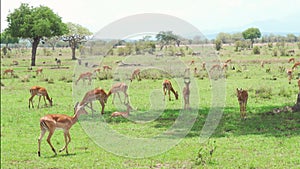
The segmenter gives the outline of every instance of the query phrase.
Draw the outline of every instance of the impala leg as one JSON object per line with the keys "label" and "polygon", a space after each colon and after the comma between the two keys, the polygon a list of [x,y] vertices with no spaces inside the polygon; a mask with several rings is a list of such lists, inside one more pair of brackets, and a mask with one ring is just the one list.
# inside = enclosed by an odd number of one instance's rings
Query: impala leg
{"label": "impala leg", "polygon": [[168,89],[169,101],[171,101],[170,93],[170,89],[169,91]]}
{"label": "impala leg", "polygon": [[114,104],[115,94],[116,96],[115,92],[113,95],[112,104]]}
{"label": "impala leg", "polygon": [[125,91],[124,96],[125,94],[124,100],[124,104],[127,99],[127,103],[129,103],[128,95]]}
{"label": "impala leg", "polygon": [[91,80],[92,80],[90,76],[89,78],[89,85],[91,85]]}
{"label": "impala leg", "polygon": [[41,131],[40,135],[38,139],[38,155],[40,158],[40,153],[41,141],[44,136],[46,132],[46,130],[45,129],[41,129]]}
{"label": "impala leg", "polygon": [[45,104],[46,107],[47,105],[47,103],[44,95],[43,97]]}
{"label": "impala leg", "polygon": [[101,114],[104,114],[105,103],[104,102],[99,100],[100,103],[102,107]]}
{"label": "impala leg", "polygon": [[41,96],[39,96],[39,100],[37,108],[38,107],[39,109],[40,99],[41,101]]}
{"label": "impala leg", "polygon": [[34,95],[30,97],[29,100],[29,109],[30,107],[30,102],[32,104],[32,108],[34,108],[33,101],[32,101],[35,95]]}
{"label": "impala leg", "polygon": [[68,154],[68,145],[71,139],[70,140],[70,135],[68,131],[65,131],[64,134],[65,142],[65,146],[61,149],[58,151],[61,152],[66,149],[66,153]]}
{"label": "impala leg", "polygon": [[[120,102],[121,103],[122,103],[119,92],[117,92]],[[125,101],[124,102],[125,104]]]}
{"label": "impala leg", "polygon": [[51,143],[51,138],[54,132],[54,130],[49,130],[49,134],[47,138],[47,141],[50,146],[52,150],[55,154],[56,155],[57,155],[56,151],[52,144]]}

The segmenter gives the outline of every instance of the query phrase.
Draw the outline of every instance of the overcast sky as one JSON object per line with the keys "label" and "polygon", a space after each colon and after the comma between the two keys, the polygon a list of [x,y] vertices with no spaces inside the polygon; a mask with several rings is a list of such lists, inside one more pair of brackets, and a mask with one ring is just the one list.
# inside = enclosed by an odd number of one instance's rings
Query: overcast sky
{"label": "overcast sky", "polygon": [[105,1],[101,0],[1,0],[1,31],[7,27],[6,17],[10,11],[12,11],[20,6],[21,2],[34,6],[44,5],[49,7],[63,19],[63,22],[71,22],[79,24],[87,28],[94,33],[110,23],[127,16],[143,13],[158,13],[171,15],[182,19],[197,27],[200,31],[209,32],[225,30],[229,28],[236,28],[258,22],[263,23],[263,22],[267,23],[271,21],[282,22],[289,30],[278,30],[274,26],[274,31],[296,31],[300,32],[300,27],[298,23],[289,23],[289,18],[300,19],[300,0],[202,0],[118,0],[109,0]]}

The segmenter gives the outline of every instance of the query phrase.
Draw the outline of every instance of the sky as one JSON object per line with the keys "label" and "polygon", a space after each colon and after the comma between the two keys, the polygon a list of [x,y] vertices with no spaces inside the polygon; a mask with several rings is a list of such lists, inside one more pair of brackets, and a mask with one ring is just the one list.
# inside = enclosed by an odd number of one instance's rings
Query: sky
{"label": "sky", "polygon": [[35,7],[41,5],[47,6],[62,18],[63,22],[71,22],[79,24],[87,28],[92,32],[95,33],[107,25],[121,18],[137,14],[148,13],[156,13],[172,15],[188,22],[198,28],[202,33],[227,32],[231,30],[242,32],[247,27],[254,27],[261,26],[262,32],[295,32],[300,33],[300,22],[296,19],[300,18],[300,0],[109,0],[105,1],[101,0],[1,0],[1,31],[7,27],[6,17],[10,12],[19,7],[21,3],[27,3],[31,6]]}

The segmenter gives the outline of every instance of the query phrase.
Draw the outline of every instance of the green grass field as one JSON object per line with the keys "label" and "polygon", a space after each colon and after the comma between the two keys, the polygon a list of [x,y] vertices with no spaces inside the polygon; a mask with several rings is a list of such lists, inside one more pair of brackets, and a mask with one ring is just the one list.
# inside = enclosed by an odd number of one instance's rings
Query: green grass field
{"label": "green grass field", "polygon": [[[285,71],[281,71],[279,67],[290,68],[292,64],[287,62],[289,57],[272,57],[267,51],[258,56],[251,55],[249,51],[237,53],[233,52],[232,48],[228,47],[222,50],[221,60],[232,59],[230,66],[235,66],[235,70],[227,69],[225,76],[222,93],[212,96],[213,91],[218,91],[213,84],[221,80],[210,80],[205,70],[201,70],[202,60],[190,56],[180,57],[178,62],[172,62],[173,57],[166,57],[152,60],[148,58],[153,56],[138,56],[140,64],[148,64],[149,60],[153,61],[142,74],[143,80],[130,83],[129,79],[132,68],[119,68],[114,62],[121,59],[128,63],[133,63],[136,58],[111,56],[98,58],[97,63],[113,66],[113,71],[108,73],[101,72],[100,75],[95,75],[91,86],[80,81],[76,87],[72,81],[76,79],[80,72],[91,70],[83,66],[79,67],[76,61],[71,61],[68,50],[61,56],[62,66],[58,69],[54,60],[55,56],[42,56],[41,51],[37,57],[37,66],[31,71],[27,70],[30,60],[29,54],[19,55],[15,58],[1,58],[1,72],[8,68],[14,68],[16,77],[1,76],[1,109],[1,168],[300,168],[300,112],[284,112],[276,114],[270,113],[273,109],[294,105],[298,94],[297,76],[300,71],[299,67],[294,73],[292,84],[288,84],[288,79]],[[97,145],[96,136],[106,136],[99,129],[104,122],[108,129],[133,138],[150,138],[169,130],[178,118],[183,105],[182,91],[183,81],[177,74],[173,76],[150,68],[158,65],[171,72],[175,70],[180,74],[192,59],[196,60],[196,65],[200,71],[192,81],[191,86],[191,101],[192,111],[197,116],[188,133],[178,144],[154,156],[143,158],[134,158],[124,157],[108,151],[107,149]],[[83,115],[70,131],[72,140],[69,146],[69,154],[62,152],[55,157],[46,141],[46,136],[42,139],[41,158],[37,154],[37,140],[40,133],[39,119],[46,114],[64,114],[73,115],[73,108],[76,101],[80,101],[87,91],[96,87],[102,87],[107,93],[111,85],[118,81],[125,81],[129,86],[128,92],[131,104],[135,108],[129,119],[117,118],[109,119],[110,114],[115,111],[124,111],[125,107],[120,104],[117,96],[113,106],[111,97],[107,100],[104,116],[100,116],[100,106],[98,102],[94,102],[94,107],[97,111],[95,115]],[[213,104],[221,100],[224,95],[224,111],[218,125],[208,140],[201,139],[200,135]],[[32,85],[39,85],[47,88],[48,92],[54,103],[53,107],[45,107],[42,99],[40,108],[28,109],[29,90]],[[247,120],[241,120],[236,93],[236,88],[248,89],[249,95],[247,110]],[[171,79],[175,89],[179,94],[179,100],[175,100],[172,94],[172,101],[163,101],[162,85],[163,79]],[[135,150],[132,143],[113,144],[115,140],[108,136],[107,140],[112,142],[107,145],[113,150],[127,150],[131,153]],[[50,141],[58,151],[64,144],[63,131],[57,130]],[[39,67],[43,67],[43,75],[37,77],[34,71]],[[264,68],[259,67],[261,59],[267,61]],[[10,66],[13,60],[20,61],[18,66]],[[37,105],[38,98],[34,97],[34,104]],[[137,118],[141,123],[132,121]],[[135,152],[140,155],[144,152]],[[270,68],[270,73],[265,71]],[[121,94],[122,100],[125,95]]]}

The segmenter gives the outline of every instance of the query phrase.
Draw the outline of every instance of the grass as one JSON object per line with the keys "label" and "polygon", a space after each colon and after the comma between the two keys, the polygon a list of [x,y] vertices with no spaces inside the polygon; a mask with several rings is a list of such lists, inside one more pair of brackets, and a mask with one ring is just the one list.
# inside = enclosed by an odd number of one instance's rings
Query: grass
{"label": "grass", "polygon": [[[228,46],[220,60],[232,59],[230,66],[235,66],[236,70],[227,70],[224,94],[225,105],[224,111],[219,124],[209,140],[200,140],[200,134],[209,114],[211,105],[221,99],[212,97],[214,81],[208,79],[205,71],[199,72],[204,78],[194,78],[191,84],[191,104],[198,111],[192,111],[190,115],[196,114],[196,119],[187,135],[176,145],[154,156],[143,158],[128,158],[108,151],[113,151],[134,153],[134,142],[119,143],[111,138],[110,131],[114,131],[132,138],[150,138],[166,131],[174,133],[181,132],[176,128],[169,130],[180,115],[180,110],[183,106],[182,91],[183,82],[174,74],[169,72],[175,69],[183,70],[181,62],[168,62],[173,58],[167,57],[153,61],[154,65],[160,63],[163,67],[168,60],[165,74],[148,69],[142,73],[142,77],[156,77],[137,81],[129,82],[130,70],[134,68],[123,68],[108,74],[113,75],[113,79],[98,78],[94,77],[92,85],[88,86],[80,81],[76,87],[71,81],[77,78],[79,73],[89,69],[82,67],[76,67],[76,62],[69,59],[70,57],[63,53],[62,66],[69,69],[55,69],[54,57],[38,56],[37,67],[41,66],[44,68],[43,75],[35,77],[35,72],[26,71],[30,61],[25,54],[14,58],[1,58],[2,70],[13,67],[19,78],[1,77],[1,81],[5,86],[1,88],[1,168],[300,168],[300,142],[300,112],[288,112],[273,115],[266,113],[274,109],[294,104],[298,93],[298,87],[296,83],[297,72],[289,86],[285,72],[280,72],[278,66],[291,67],[285,60],[288,57],[254,56],[248,54],[244,56],[235,55]],[[136,109],[128,119],[116,118],[110,119],[109,115],[115,111],[124,111],[125,107],[121,105],[116,97],[114,106],[111,102],[112,97],[108,99],[104,116],[100,116],[99,112],[100,108],[99,103],[95,102],[94,107],[98,112],[94,115],[82,116],[78,124],[74,125],[70,131],[72,140],[69,146],[69,156],[63,152],[54,157],[45,137],[42,142],[41,158],[37,156],[37,139],[40,133],[39,124],[39,118],[46,114],[55,113],[72,115],[74,103],[81,100],[86,91],[99,86],[108,91],[111,85],[120,80],[130,84],[128,92],[132,106]],[[41,101],[42,109],[28,109],[29,88],[34,85],[38,85],[46,87],[54,102],[53,107],[43,107],[45,102]],[[249,93],[247,120],[240,120],[239,108],[235,92],[236,88],[248,89]],[[171,79],[175,89],[180,95],[179,100],[174,100],[163,102],[161,82],[166,76]],[[52,138],[52,143],[57,150],[64,145],[63,133],[58,129]],[[103,64],[110,65],[116,70],[117,66],[114,62],[125,57],[107,57],[102,60]],[[190,56],[181,58],[182,63],[188,64],[191,59],[196,59],[196,66],[200,69],[202,61]],[[96,136],[104,140],[107,147],[97,146]],[[264,69],[260,67],[260,60],[269,60],[272,64],[266,64]],[[11,60],[18,60],[20,65],[10,67]],[[131,63],[135,61],[134,57],[128,57],[125,63]],[[200,150],[204,160],[200,162],[197,158]],[[24,76],[28,77],[29,82],[20,82]],[[150,147],[151,150],[157,148],[164,149],[163,144],[156,147]],[[150,58],[141,61],[142,65],[148,63]],[[266,73],[265,68],[271,68],[271,73]],[[102,124],[107,124],[107,128],[100,128]],[[212,145],[216,147],[211,156]],[[34,104],[37,104],[38,98],[34,98]],[[149,148],[150,143],[145,145],[145,149]],[[42,61],[46,61],[46,65],[42,65]],[[143,155],[143,149],[138,152]],[[106,76],[103,72],[99,76]],[[133,123],[137,119],[139,123]]]}

